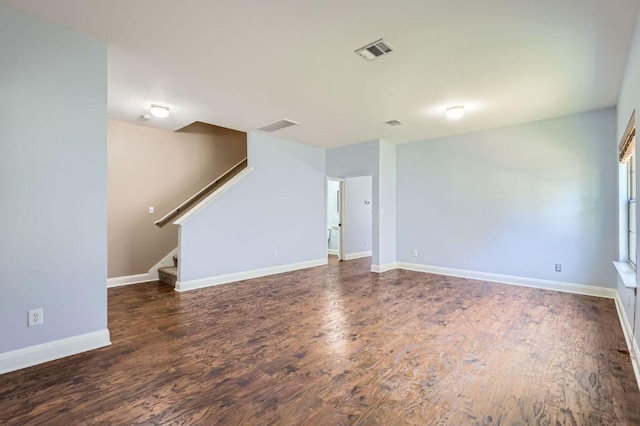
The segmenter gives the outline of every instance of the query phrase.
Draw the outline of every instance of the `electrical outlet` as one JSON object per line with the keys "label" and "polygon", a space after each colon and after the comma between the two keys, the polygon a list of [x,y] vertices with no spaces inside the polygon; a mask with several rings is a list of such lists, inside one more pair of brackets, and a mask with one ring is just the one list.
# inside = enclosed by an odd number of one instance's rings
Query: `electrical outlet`
{"label": "electrical outlet", "polygon": [[28,311],[28,325],[29,327],[43,324],[43,310],[44,309],[40,308],[39,309],[35,309],[31,310]]}
{"label": "electrical outlet", "polygon": [[555,271],[557,272],[561,272],[562,270],[562,265],[560,264],[555,264]]}
{"label": "electrical outlet", "polygon": [[368,242],[366,239],[364,242],[364,247],[367,247],[368,246]]}
{"label": "electrical outlet", "polygon": [[414,249],[412,253],[413,255],[413,257],[417,257],[418,255],[418,250],[416,249]]}
{"label": "electrical outlet", "polygon": [[278,258],[279,253],[277,252],[279,251],[274,251],[274,258]]}

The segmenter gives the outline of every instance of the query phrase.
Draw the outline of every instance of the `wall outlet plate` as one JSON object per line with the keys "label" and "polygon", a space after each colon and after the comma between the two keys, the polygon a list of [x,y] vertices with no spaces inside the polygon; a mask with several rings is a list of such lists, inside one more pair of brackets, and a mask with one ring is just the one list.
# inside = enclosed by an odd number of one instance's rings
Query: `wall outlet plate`
{"label": "wall outlet plate", "polygon": [[43,310],[44,309],[40,308],[39,309],[35,309],[31,310],[28,311],[28,325],[29,327],[43,324]]}

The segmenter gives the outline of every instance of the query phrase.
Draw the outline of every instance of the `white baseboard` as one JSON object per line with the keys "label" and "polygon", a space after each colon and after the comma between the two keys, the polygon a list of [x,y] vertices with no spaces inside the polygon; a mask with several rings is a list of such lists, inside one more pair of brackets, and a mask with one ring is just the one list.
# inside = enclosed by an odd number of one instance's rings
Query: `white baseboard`
{"label": "white baseboard", "polygon": [[333,255],[337,256],[338,254],[338,250],[332,249],[328,249],[327,251],[328,255]]}
{"label": "white baseboard", "polygon": [[158,274],[158,268],[173,266],[173,256],[178,253],[178,248],[175,248],[155,265],[146,273],[120,277],[110,278],[107,281],[107,287],[110,288],[146,282],[155,281],[159,279]]}
{"label": "white baseboard", "polygon": [[382,265],[371,264],[371,272],[378,273],[382,273],[395,269],[397,269],[397,262],[393,262]]}
{"label": "white baseboard", "polygon": [[616,289],[599,287],[570,283],[514,276],[464,270],[401,262],[397,262],[397,268],[407,270],[451,276],[516,285],[557,291],[578,294],[614,299],[617,293]]}
{"label": "white baseboard", "polygon": [[355,253],[345,254],[345,259],[343,260],[352,260],[367,257],[373,256],[371,251],[365,251],[367,252],[363,252]]}
{"label": "white baseboard", "polygon": [[628,321],[624,311],[623,304],[618,292],[616,291],[615,303],[620,322],[623,332],[630,356],[636,380],[636,382],[640,390],[640,365],[638,360],[639,352],[636,340],[633,334],[633,330]]}
{"label": "white baseboard", "polygon": [[153,281],[157,279],[157,277],[155,278],[150,277],[149,273],[142,273],[144,274],[139,274],[127,276],[112,278],[107,279],[107,287],[109,288],[122,286],[139,283]]}
{"label": "white baseboard", "polygon": [[638,354],[640,354],[640,353],[637,342],[635,338],[632,339],[633,345],[633,352],[635,356],[632,360],[632,364],[633,366],[637,384],[640,390],[640,364],[638,361]]}
{"label": "white baseboard", "polygon": [[106,346],[111,345],[109,330],[106,329],[94,332],[71,337],[16,350],[0,354],[0,374],[2,374],[43,363],[73,355]]}
{"label": "white baseboard", "polygon": [[295,263],[241,272],[200,279],[181,282],[176,282],[175,290],[180,292],[202,288],[229,283],[256,278],[308,268],[325,265],[328,263],[327,257],[314,260]]}

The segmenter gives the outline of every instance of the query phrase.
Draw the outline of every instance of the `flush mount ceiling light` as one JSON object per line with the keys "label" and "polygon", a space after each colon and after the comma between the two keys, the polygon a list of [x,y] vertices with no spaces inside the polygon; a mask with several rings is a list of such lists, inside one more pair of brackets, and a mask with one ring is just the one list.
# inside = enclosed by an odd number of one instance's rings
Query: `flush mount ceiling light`
{"label": "flush mount ceiling light", "polygon": [[150,112],[153,117],[158,118],[160,119],[169,117],[170,113],[169,109],[168,107],[163,105],[153,104],[150,108]]}
{"label": "flush mount ceiling light", "polygon": [[464,114],[464,106],[460,105],[456,106],[455,106],[447,108],[446,112],[446,116],[451,119],[457,119],[461,118]]}

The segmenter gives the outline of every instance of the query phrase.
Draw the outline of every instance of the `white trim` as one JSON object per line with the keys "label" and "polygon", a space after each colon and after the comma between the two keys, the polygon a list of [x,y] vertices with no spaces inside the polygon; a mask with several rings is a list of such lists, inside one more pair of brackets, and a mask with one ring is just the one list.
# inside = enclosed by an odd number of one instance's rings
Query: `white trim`
{"label": "white trim", "polygon": [[633,351],[629,352],[635,354],[635,357],[632,357],[632,364],[636,378],[636,382],[640,390],[640,365],[638,361],[638,354],[640,354],[640,352],[638,346],[637,341],[634,337],[632,340],[633,344]]}
{"label": "white trim", "polygon": [[500,283],[551,290],[569,293],[586,295],[606,298],[615,299],[617,292],[615,289],[578,284],[506,275],[473,271],[416,264],[401,262],[397,262],[397,268],[407,270],[459,277],[478,280],[490,281]]}
{"label": "white trim", "polygon": [[176,282],[175,290],[180,292],[202,288],[240,281],[293,271],[297,270],[326,265],[328,262],[327,257],[319,259],[313,260],[258,269],[199,279],[181,282]]}
{"label": "white trim", "polygon": [[615,303],[621,326],[630,356],[637,384],[640,390],[640,366],[638,356],[640,353],[638,350],[637,342],[633,334],[632,328],[629,324],[624,310],[622,301],[618,292],[616,292]]}
{"label": "white trim", "polygon": [[634,267],[628,262],[621,262],[613,261],[614,266],[620,278],[623,282],[626,288],[637,288],[636,279],[636,271]]}
{"label": "white trim", "polygon": [[382,273],[395,269],[397,269],[397,262],[393,262],[382,265],[371,264],[371,272],[378,273]]}
{"label": "white trim", "polygon": [[111,345],[109,330],[104,328],[103,330],[98,331],[36,345],[0,354],[0,374],[2,374],[43,363],[73,355],[102,347]]}
{"label": "white trim", "polygon": [[361,258],[373,256],[371,251],[365,251],[367,252],[363,252],[355,253],[345,254],[345,260],[352,260]]}
{"label": "white trim", "polygon": [[345,179],[328,176],[326,176],[325,183],[325,210],[327,210],[328,200],[329,196],[328,189],[329,182],[332,181],[338,182],[339,186],[338,190],[339,192],[339,200],[338,223],[341,225],[327,225],[331,227],[331,232],[333,235],[333,231],[338,231],[338,249],[329,249],[329,241],[327,241],[327,253],[330,255],[336,255],[339,260],[346,260],[344,256],[344,216],[345,194]]}
{"label": "white trim", "polygon": [[111,278],[107,279],[107,287],[110,288],[122,286],[139,283],[147,282],[157,280],[157,276],[156,278],[151,277],[149,273],[145,273],[143,274],[139,274],[119,277]]}
{"label": "white trim", "polygon": [[158,274],[158,268],[173,266],[173,256],[178,254],[178,247],[168,254],[155,265],[146,273],[112,278],[107,279],[107,287],[110,288],[146,282],[155,281],[159,279]]}
{"label": "white trim", "polygon": [[172,223],[175,225],[181,225],[198,213],[207,206],[241,180],[253,171],[253,167],[247,167],[241,171],[228,181],[226,182],[220,187],[194,206],[187,212],[175,221]]}

